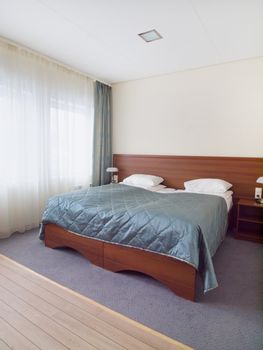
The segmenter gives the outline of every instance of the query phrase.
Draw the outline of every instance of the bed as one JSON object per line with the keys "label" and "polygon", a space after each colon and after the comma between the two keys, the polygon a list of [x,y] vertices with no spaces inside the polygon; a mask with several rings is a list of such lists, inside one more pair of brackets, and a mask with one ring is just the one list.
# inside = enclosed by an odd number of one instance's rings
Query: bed
{"label": "bed", "polygon": [[[66,246],[77,250],[95,264],[112,271],[132,270],[141,272],[151,276],[166,285],[176,294],[190,300],[194,300],[195,294],[197,269],[203,274],[205,290],[213,289],[217,284],[211,259],[224,237],[227,226],[227,206],[223,198],[213,199],[206,195],[206,206],[192,215],[191,223],[187,237],[195,235],[194,241],[190,243],[191,247],[199,244],[200,251],[193,249],[194,255],[189,254],[189,247],[175,256],[169,253],[176,251],[176,244],[173,248],[168,245],[169,254],[161,249],[154,247],[150,245],[146,247],[138,245],[138,242],[116,242],[112,236],[107,237],[95,236],[87,229],[86,235],[79,231],[79,227],[75,227],[74,223],[70,226],[66,223],[65,216],[60,210],[69,211],[70,206],[63,204],[61,209],[56,205],[61,201],[61,197],[54,199],[48,214],[44,214],[41,234],[46,246],[53,248]],[[147,161],[141,159],[142,156],[138,156],[139,162],[134,163],[134,156],[122,157],[115,156],[114,164],[120,169],[121,178],[135,172],[149,173]],[[156,216],[154,203],[166,202],[169,195],[165,195],[154,193],[150,194],[143,190],[133,189],[132,191],[137,196],[146,198],[145,210],[152,210]],[[168,163],[166,157],[157,156],[161,161],[160,166],[156,160],[151,172],[166,176],[161,172],[161,166],[165,163],[167,168],[171,171],[171,159],[174,163],[174,157],[168,157]],[[123,191],[124,185],[103,186],[98,189],[91,189],[91,191],[107,192],[106,197],[112,196],[114,192]],[[182,205],[182,198],[188,196],[187,201],[192,203],[192,210],[201,206],[196,204],[203,202],[197,195],[178,193],[179,199]],[[216,216],[211,216],[213,211],[221,214],[217,226],[216,242],[210,242],[209,229],[216,222]],[[124,226],[117,227],[113,225],[110,232],[115,234],[119,232],[125,233],[131,229]],[[102,210],[100,220],[95,220],[95,227],[99,221],[107,225],[108,216]],[[213,173],[217,171],[216,167],[211,172],[203,169],[202,176],[207,177],[216,177]],[[202,211],[212,218],[209,223],[202,219]],[[98,204],[96,200],[98,193],[91,201],[91,207],[96,208]],[[187,243],[180,238],[180,243],[176,253]],[[166,211],[172,210],[163,204],[160,206],[166,209],[161,213],[164,217]],[[57,209],[60,220],[55,219],[52,215]],[[191,170],[187,179],[197,177]],[[126,159],[130,160],[128,168],[122,164]],[[125,207],[126,203],[117,202],[117,207]],[[199,159],[199,165],[201,157],[189,157],[191,166],[191,160]],[[211,163],[211,157],[203,157],[205,161]],[[143,156],[152,163],[153,157]],[[233,175],[233,167],[226,166]],[[222,159],[218,157],[214,157],[217,161]],[[210,215],[205,211],[210,209]],[[139,210],[136,215],[142,215]],[[81,191],[74,194],[81,195]],[[170,177],[168,173],[168,186]],[[87,226],[83,221],[82,226]],[[189,215],[187,219],[189,227]],[[125,228],[121,232],[120,227]],[[84,209],[79,207],[80,212]],[[137,211],[134,205],[133,210]],[[183,157],[184,162],[187,157]],[[172,224],[178,225],[178,222]]]}

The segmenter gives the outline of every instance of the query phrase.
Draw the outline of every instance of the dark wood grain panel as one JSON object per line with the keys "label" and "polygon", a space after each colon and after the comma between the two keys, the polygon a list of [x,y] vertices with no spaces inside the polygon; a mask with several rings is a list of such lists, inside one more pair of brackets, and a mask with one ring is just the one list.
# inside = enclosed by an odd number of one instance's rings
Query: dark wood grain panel
{"label": "dark wood grain panel", "polygon": [[70,232],[54,224],[46,224],[45,227],[45,245],[48,247],[53,248],[68,247],[73,249],[79,252],[91,262],[98,266],[103,267],[103,242],[97,240],[91,239],[84,239],[87,238]]}
{"label": "dark wood grain panel", "polygon": [[176,294],[186,299],[194,301],[195,295],[196,269],[188,264],[173,258],[135,248],[126,247],[106,242],[99,241],[85,236],[81,236],[68,231],[54,224],[47,224],[45,227],[45,245],[50,248],[69,247],[74,249],[86,257],[89,261],[98,266],[103,267],[111,271],[116,272],[128,270],[140,272],[148,275],[161,282],[172,290]]}
{"label": "dark wood grain panel", "polygon": [[249,240],[254,242],[263,243],[263,204],[256,203],[254,200],[240,199],[238,202],[237,218],[236,223],[235,237],[238,239],[242,239]]}
{"label": "dark wood grain panel", "polygon": [[173,258],[142,250],[139,249],[126,247],[112,244],[108,244],[104,243],[104,268],[115,272],[127,270],[142,272],[158,280],[171,289],[177,295],[193,301],[195,297],[195,289],[196,269],[189,265]]}
{"label": "dark wood grain panel", "polygon": [[158,175],[165,179],[165,184],[169,187],[184,188],[184,181],[200,178],[221,178],[233,184],[234,196],[238,198],[253,198],[256,185],[256,179],[263,174],[263,158],[235,157],[184,156],[140,155],[136,155],[114,154],[113,160],[114,166],[118,167],[119,171],[119,181],[132,174],[137,173],[142,173]]}

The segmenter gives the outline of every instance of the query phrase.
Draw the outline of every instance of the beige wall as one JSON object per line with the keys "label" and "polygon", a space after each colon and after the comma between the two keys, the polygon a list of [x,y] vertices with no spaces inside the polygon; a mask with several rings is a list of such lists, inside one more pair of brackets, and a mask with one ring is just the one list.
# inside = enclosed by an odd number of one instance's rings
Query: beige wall
{"label": "beige wall", "polygon": [[113,153],[142,154],[153,154],[243,156],[263,157],[263,58],[259,58],[181,72],[168,75],[127,82],[113,85]]}

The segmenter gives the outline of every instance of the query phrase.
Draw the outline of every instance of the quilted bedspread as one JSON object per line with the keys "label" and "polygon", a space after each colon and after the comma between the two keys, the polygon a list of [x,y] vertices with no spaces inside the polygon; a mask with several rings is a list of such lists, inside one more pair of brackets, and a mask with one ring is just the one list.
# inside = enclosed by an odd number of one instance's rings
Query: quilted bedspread
{"label": "quilted bedspread", "polygon": [[70,231],[96,239],[122,245],[135,247],[173,257],[191,265],[200,271],[204,279],[204,292],[210,290],[218,286],[212,261],[212,257],[225,236],[228,218],[227,207],[224,199],[218,196],[192,193],[178,193],[164,194],[151,192],[143,189],[120,184],[111,184],[83,190],[67,193],[50,198],[44,212],[39,237],[44,240],[44,225],[48,223],[54,223]]}

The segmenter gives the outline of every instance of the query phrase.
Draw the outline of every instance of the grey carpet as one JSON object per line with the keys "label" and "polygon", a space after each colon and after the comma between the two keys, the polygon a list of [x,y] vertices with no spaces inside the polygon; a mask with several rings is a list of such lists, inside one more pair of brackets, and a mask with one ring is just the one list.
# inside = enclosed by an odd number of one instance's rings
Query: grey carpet
{"label": "grey carpet", "polygon": [[214,259],[214,264],[220,287],[205,295],[199,294],[197,304],[178,297],[158,282],[148,277],[134,273],[112,273],[94,266],[79,254],[71,250],[63,249],[53,250],[45,247],[37,238],[37,230],[32,230],[22,234],[14,234],[8,239],[0,240],[0,252],[20,263],[40,273],[129,317],[199,350],[258,350],[263,349],[263,323],[262,312],[263,268],[262,260],[263,246],[259,244],[236,240],[229,235],[219,249]]}

